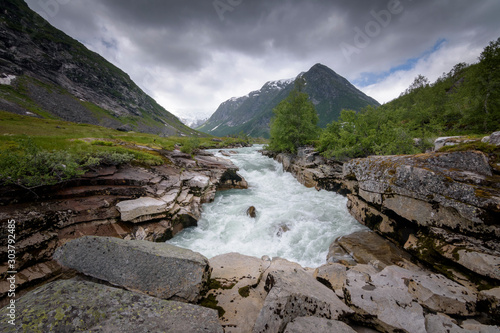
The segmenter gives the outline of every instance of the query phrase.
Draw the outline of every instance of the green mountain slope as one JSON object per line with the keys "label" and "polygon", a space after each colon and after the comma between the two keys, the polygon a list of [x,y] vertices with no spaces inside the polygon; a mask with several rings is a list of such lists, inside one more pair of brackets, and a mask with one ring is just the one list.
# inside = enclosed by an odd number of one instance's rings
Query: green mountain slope
{"label": "green mountain slope", "polygon": [[344,111],[338,121],[330,124],[322,134],[318,149],[326,155],[339,158],[362,157],[375,154],[383,155],[419,153],[433,147],[434,140],[440,136],[450,136],[463,135],[484,137],[484,136],[500,130],[500,38],[488,45],[479,56],[479,62],[469,65],[462,63],[455,65],[451,71],[444,74],[433,83],[420,74],[400,97],[377,108],[368,107],[358,112]]}
{"label": "green mountain slope", "polygon": [[[238,98],[233,98],[221,104],[211,118],[198,130],[218,136],[233,135],[243,132],[254,137],[269,137],[269,123],[273,115],[273,110],[282,100],[286,98],[293,89],[295,79],[284,80],[267,82],[260,90],[254,91],[245,96]],[[316,64],[308,72],[299,74],[306,82],[304,90],[309,96],[316,108],[319,118],[319,126],[324,128],[329,123],[338,119],[342,109],[349,109],[358,110],[369,105],[378,106],[378,102],[372,98],[367,96],[356,88],[345,79],[329,68],[321,64]]]}
{"label": "green mountain slope", "polygon": [[106,126],[110,128],[117,128],[161,135],[191,135],[197,133],[180,122],[177,118],[162,107],[152,98],[145,93],[132,81],[128,75],[96,53],[89,50],[83,45],[52,26],[32,10],[21,0],[2,1],[2,9],[0,13],[0,109],[19,114]]}

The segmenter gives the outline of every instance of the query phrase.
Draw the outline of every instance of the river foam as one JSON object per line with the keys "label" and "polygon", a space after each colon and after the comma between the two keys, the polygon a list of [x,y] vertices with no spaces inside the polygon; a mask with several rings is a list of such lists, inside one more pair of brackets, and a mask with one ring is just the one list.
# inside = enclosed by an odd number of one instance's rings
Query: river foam
{"label": "river foam", "polygon": [[[209,258],[223,253],[236,252],[247,255],[259,257],[266,255],[273,257],[281,257],[298,263],[305,267],[316,267],[325,264],[329,246],[337,237],[365,228],[348,213],[346,206],[347,199],[335,193],[307,188],[302,185],[290,174],[283,171],[281,164],[259,153],[260,146],[237,149],[238,153],[229,158],[240,168],[239,172],[249,183],[248,190],[230,190],[217,193],[214,202],[204,205],[202,215],[197,227],[185,229],[167,242],[172,244],[199,252]],[[245,214],[249,206],[254,206],[258,214],[253,219]],[[214,150],[216,156],[222,156]]]}

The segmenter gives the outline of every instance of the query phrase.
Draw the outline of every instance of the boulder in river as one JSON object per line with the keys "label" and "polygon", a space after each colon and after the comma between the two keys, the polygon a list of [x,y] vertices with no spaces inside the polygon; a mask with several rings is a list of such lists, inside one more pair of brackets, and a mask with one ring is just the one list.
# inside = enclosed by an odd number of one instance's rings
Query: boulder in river
{"label": "boulder in river", "polygon": [[69,242],[56,250],[54,257],[61,265],[74,269],[84,274],[128,289],[142,292],[159,298],[190,302],[196,302],[200,297],[200,293],[208,279],[211,270],[208,264],[208,259],[200,254],[187,249],[183,249],[169,244],[135,240],[129,241],[116,238],[85,236]]}
{"label": "boulder in river", "polygon": [[252,218],[255,218],[256,216],[256,208],[253,206],[251,206],[247,209],[246,214]]}

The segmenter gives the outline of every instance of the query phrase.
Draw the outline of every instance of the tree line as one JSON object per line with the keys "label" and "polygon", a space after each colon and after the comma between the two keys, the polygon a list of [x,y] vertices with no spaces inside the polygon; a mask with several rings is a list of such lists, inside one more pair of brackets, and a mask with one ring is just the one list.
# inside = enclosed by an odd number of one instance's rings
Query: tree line
{"label": "tree line", "polygon": [[432,83],[422,75],[417,76],[412,84],[396,99],[377,108],[369,106],[358,112],[350,110],[343,110],[338,120],[331,123],[323,130],[317,126],[318,116],[306,93],[302,92],[303,81],[297,80],[294,91],[274,109],[274,117],[271,122],[271,138],[268,146],[270,150],[295,153],[299,146],[312,144],[325,156],[340,159],[372,155],[411,154],[426,151],[433,143],[433,139],[439,136],[477,134],[486,134],[500,130],[500,38],[489,43],[480,54],[478,63],[472,64],[459,63]]}

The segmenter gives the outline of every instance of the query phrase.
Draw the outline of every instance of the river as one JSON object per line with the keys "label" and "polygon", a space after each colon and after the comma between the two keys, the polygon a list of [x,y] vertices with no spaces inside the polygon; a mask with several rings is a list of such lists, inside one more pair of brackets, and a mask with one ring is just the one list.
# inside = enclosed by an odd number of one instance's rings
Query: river
{"label": "river", "polygon": [[[346,206],[347,199],[335,193],[307,188],[301,184],[289,173],[284,172],[280,163],[262,155],[257,151],[263,147],[258,145],[253,147],[236,149],[237,153],[229,158],[240,168],[239,174],[243,176],[249,184],[249,188],[245,190],[233,190],[218,192],[213,203],[204,204],[202,215],[197,227],[185,229],[168,242],[200,253],[209,258],[223,253],[236,252],[247,255],[261,257],[265,255],[284,258],[298,263],[305,267],[317,267],[325,263],[329,245],[338,237],[365,228],[348,213]],[[247,216],[246,210],[253,205],[257,211],[255,219]],[[223,156],[214,149],[215,156]]]}

